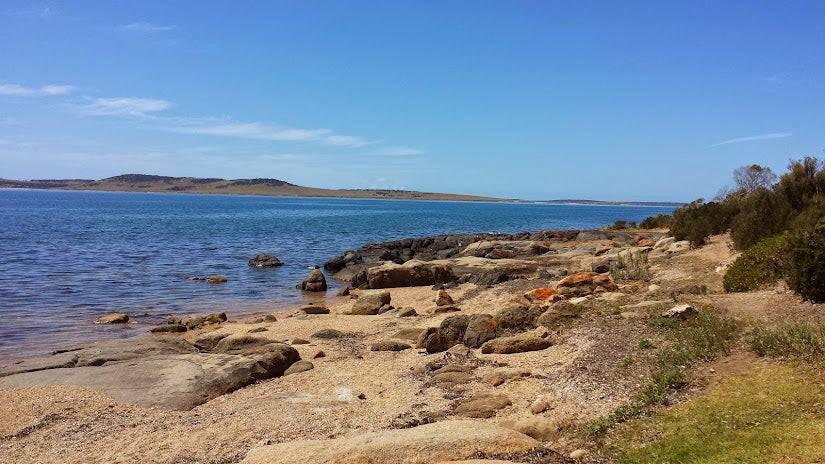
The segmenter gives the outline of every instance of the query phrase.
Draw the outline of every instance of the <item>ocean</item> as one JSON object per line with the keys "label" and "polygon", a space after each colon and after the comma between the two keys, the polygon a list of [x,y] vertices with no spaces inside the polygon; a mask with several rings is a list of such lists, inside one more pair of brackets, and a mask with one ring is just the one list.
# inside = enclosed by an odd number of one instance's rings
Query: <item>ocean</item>
{"label": "ocean", "polygon": [[[367,243],[450,233],[498,232],[507,233],[553,229],[584,229],[604,227],[618,219],[637,221],[674,208],[668,207],[452,202],[172,194],[18,190],[0,190],[0,362],[49,352],[54,349],[93,340],[142,334],[169,315],[185,316],[223,310],[230,316],[283,309],[309,301],[296,287],[312,266]],[[92,319],[110,312],[125,312],[140,323],[123,326],[94,325]],[[272,253],[286,264],[278,268],[260,269],[248,266],[247,260],[258,253]],[[190,276],[224,275],[229,282],[214,284],[187,280]]]}

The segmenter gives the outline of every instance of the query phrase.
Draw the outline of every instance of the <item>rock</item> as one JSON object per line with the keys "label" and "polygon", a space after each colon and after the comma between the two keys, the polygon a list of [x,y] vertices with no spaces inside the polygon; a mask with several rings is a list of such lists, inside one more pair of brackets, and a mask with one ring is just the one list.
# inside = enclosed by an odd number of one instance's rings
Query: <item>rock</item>
{"label": "rock", "polygon": [[460,385],[468,383],[476,379],[471,375],[465,372],[457,372],[452,371],[448,372],[435,373],[432,380],[440,384],[445,384],[449,386]]}
{"label": "rock", "polygon": [[144,357],[183,354],[193,353],[197,351],[195,346],[176,336],[148,336],[142,337],[113,340],[75,347],[69,350],[59,351],[49,356],[31,358],[0,368],[0,377],[20,373],[59,368],[94,366],[99,366],[109,362],[127,361]]}
{"label": "rock", "polygon": [[341,297],[350,295],[351,288],[348,286],[344,286],[339,289],[336,293],[337,296]]}
{"label": "rock", "polygon": [[515,251],[498,248],[490,251],[484,257],[488,259],[511,259],[516,257]]}
{"label": "rock", "polygon": [[323,358],[326,357],[326,353],[322,350],[319,350],[313,355],[313,359]]}
{"label": "rock", "polygon": [[433,314],[442,314],[454,312],[458,312],[462,311],[456,306],[450,305],[446,305],[448,306],[438,306],[433,310]]}
{"label": "rock", "polygon": [[554,407],[554,399],[548,395],[544,395],[539,397],[531,403],[529,409],[532,414],[539,414],[551,409]]}
{"label": "rock", "polygon": [[265,332],[269,330],[265,327],[256,327],[258,328],[254,328],[247,331],[247,333],[251,334]]}
{"label": "rock", "polygon": [[689,304],[679,304],[666,311],[662,313],[662,317],[669,318],[676,318],[685,319],[691,316],[698,314],[699,311],[693,306]]}
{"label": "rock", "polygon": [[401,351],[412,348],[409,344],[397,341],[389,340],[381,340],[371,344],[370,349],[372,351]]}
{"label": "rock", "polygon": [[520,305],[518,306],[512,306],[501,310],[494,316],[496,327],[498,334],[522,332],[536,327],[536,323],[538,318],[544,311],[540,305]]}
{"label": "rock", "polygon": [[498,453],[514,453],[528,450],[540,445],[536,440],[512,430],[483,422],[462,420],[458,421],[443,421],[411,428],[371,432],[347,438],[294,441],[254,448],[246,456],[241,464],[356,464],[371,463],[394,464],[430,464],[441,461],[460,460],[472,455],[490,455]]}
{"label": "rock", "polygon": [[306,314],[311,315],[322,315],[329,314],[330,310],[324,306],[319,305],[307,304],[309,305],[304,305],[299,308],[299,310]]}
{"label": "rock", "polygon": [[311,343],[307,340],[300,338],[294,338],[291,343],[294,345],[308,344]]}
{"label": "rock", "polygon": [[581,315],[583,309],[580,305],[576,305],[566,300],[562,300],[554,304],[537,318],[536,323],[549,329],[556,329],[565,321],[577,318]]}
{"label": "rock", "polygon": [[244,322],[250,324],[255,324],[271,322],[277,322],[277,317],[272,314],[266,314],[268,315],[258,316]]}
{"label": "rock", "polygon": [[375,289],[399,287],[428,286],[452,281],[456,278],[448,264],[434,264],[416,260],[411,260],[402,264],[388,263],[368,269],[365,277],[366,287]]}
{"label": "rock", "polygon": [[673,237],[664,237],[660,239],[653,245],[653,250],[664,250],[668,248],[671,244],[675,243],[675,238]]}
{"label": "rock", "polygon": [[445,306],[454,304],[454,299],[443,289],[439,291],[435,302],[437,306]]}
{"label": "rock", "polygon": [[481,346],[486,342],[496,337],[496,323],[493,317],[488,314],[475,314],[470,315],[463,338],[464,345],[471,348],[477,348]]}
{"label": "rock", "polygon": [[217,275],[211,275],[207,277],[206,276],[205,281],[209,283],[223,283],[227,282],[227,278],[223,276]]}
{"label": "rock", "polygon": [[300,360],[291,365],[283,374],[284,376],[288,375],[302,372],[314,369],[314,365],[312,362],[304,360]]}
{"label": "rock", "polygon": [[[594,272],[579,272],[570,275],[561,280],[557,285],[559,292],[566,295],[581,296],[584,294],[591,293],[599,287],[602,287],[604,291],[615,291],[619,288],[608,275]],[[569,289],[566,292],[562,289]]]}
{"label": "rock", "polygon": [[313,269],[310,273],[297,288],[301,289],[302,291],[313,292],[323,292],[327,290],[327,285],[325,277],[323,273],[320,269]]}
{"label": "rock", "polygon": [[587,455],[587,451],[583,449],[578,449],[576,450],[575,450],[569,454],[569,458],[574,459],[579,459]]}
{"label": "rock", "polygon": [[666,250],[667,253],[676,253],[690,250],[690,242],[685,240],[686,241],[680,241],[672,243]]}
{"label": "rock", "polygon": [[520,368],[498,368],[483,378],[484,380],[494,386],[499,386],[509,380],[522,378],[531,376],[531,372],[529,370]]}
{"label": "rock", "polygon": [[382,307],[391,303],[391,294],[388,292],[382,292],[380,293],[374,293],[360,296],[354,303],[351,310],[351,314],[356,315],[374,315],[378,314]]}
{"label": "rock", "polygon": [[388,304],[385,304],[380,307],[378,311],[378,314],[384,314],[391,311],[395,309],[394,307]]}
{"label": "rock", "polygon": [[[0,388],[19,388],[42,384],[78,385],[101,390],[116,400],[142,406],[178,410],[190,409],[222,394],[232,391],[260,380],[281,374],[287,365],[276,365],[279,358],[285,364],[300,358],[293,348],[282,349],[283,344],[273,343],[264,350],[258,346],[253,356],[195,352],[195,347],[176,337],[146,337],[105,342],[54,355],[52,360],[30,361],[14,366],[16,372],[6,370],[0,380]],[[62,361],[63,367],[55,368],[55,361]],[[66,363],[67,356],[71,358],[72,363]]]}
{"label": "rock", "polygon": [[503,426],[524,434],[540,441],[552,441],[558,438],[560,434],[560,429],[557,422],[544,417],[524,417],[513,421],[502,423]]}
{"label": "rock", "polygon": [[426,329],[422,328],[414,327],[408,327],[400,330],[393,334],[391,338],[409,340],[417,340]]}
{"label": "rock", "polygon": [[276,257],[268,254],[259,254],[254,257],[248,261],[248,265],[255,267],[276,267],[284,264]]}
{"label": "rock", "polygon": [[528,301],[536,303],[544,302],[548,300],[552,302],[557,301],[557,299],[561,297],[558,291],[552,288],[544,287],[532,290],[524,294],[524,296]]}
{"label": "rock", "polygon": [[627,320],[635,320],[639,318],[639,314],[637,312],[631,311],[625,311],[620,313],[620,317]]}
{"label": "rock", "polygon": [[275,341],[265,337],[242,333],[235,334],[232,334],[222,338],[212,350],[213,352],[227,354],[236,354],[242,351],[248,351],[249,349],[267,345],[271,343],[275,343]]}
{"label": "rock", "polygon": [[221,340],[230,334],[225,333],[215,332],[209,332],[200,335],[195,339],[194,344],[198,349],[203,350],[212,350]]}
{"label": "rock", "polygon": [[112,313],[96,318],[93,322],[96,324],[117,324],[126,323],[130,320],[128,314],[124,313]]}
{"label": "rock", "polygon": [[528,336],[513,336],[511,337],[504,337],[491,340],[482,345],[481,350],[483,354],[509,354],[543,350],[553,345],[551,341],[543,338]]}
{"label": "rock", "polygon": [[578,298],[573,298],[569,300],[570,303],[576,305],[580,305],[588,302],[590,298],[586,297],[576,297]]}
{"label": "rock", "polygon": [[557,285],[557,287],[572,287],[591,286],[593,282],[593,277],[599,274],[595,272],[577,272],[566,277],[561,280]]}
{"label": "rock", "polygon": [[408,308],[401,308],[396,316],[401,317],[408,317],[417,316],[418,314],[414,308],[406,307]]}
{"label": "rock", "polygon": [[434,371],[433,370],[433,375],[436,375],[451,372],[455,372],[470,373],[473,369],[469,366],[461,364],[448,364],[444,366]]}
{"label": "rock", "polygon": [[340,331],[329,328],[325,328],[327,329],[322,329],[316,332],[311,335],[312,338],[327,339],[333,339],[344,338],[348,335]]}
{"label": "rock", "polygon": [[473,355],[472,351],[467,347],[463,345],[458,344],[445,351],[448,353],[457,357],[461,357],[465,358],[469,357]]}
{"label": "rock", "polygon": [[149,330],[152,333],[157,333],[161,334],[166,333],[177,333],[184,332],[188,330],[186,326],[181,324],[168,324],[164,325],[157,326]]}
{"label": "rock", "polygon": [[456,414],[466,417],[477,418],[489,418],[494,416],[497,411],[513,404],[508,397],[498,394],[482,394],[470,398],[461,402],[455,410]]}

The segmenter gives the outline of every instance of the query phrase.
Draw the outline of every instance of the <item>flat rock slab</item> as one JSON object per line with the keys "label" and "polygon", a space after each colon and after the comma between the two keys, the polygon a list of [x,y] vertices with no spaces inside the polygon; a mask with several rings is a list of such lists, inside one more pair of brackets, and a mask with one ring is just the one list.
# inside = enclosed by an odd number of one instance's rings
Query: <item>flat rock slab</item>
{"label": "flat rock slab", "polygon": [[455,411],[458,415],[467,417],[478,418],[489,418],[494,416],[497,411],[513,404],[507,396],[496,394],[483,394],[465,400],[459,404]]}
{"label": "flat rock slab", "polygon": [[372,343],[370,347],[371,351],[401,351],[413,348],[409,344],[393,340],[380,340]]}
{"label": "flat rock slab", "polygon": [[248,453],[242,464],[358,464],[371,463],[394,464],[431,464],[435,462],[466,459],[476,453],[487,454],[519,452],[538,446],[539,442],[523,434],[490,424],[474,421],[461,420],[440,422],[407,429],[373,432],[352,437],[329,440],[305,440],[288,442],[256,448]]}
{"label": "flat rock slab", "polygon": [[542,350],[551,346],[552,342],[547,339],[537,337],[521,336],[514,336],[512,337],[505,337],[499,338],[486,342],[481,348],[482,354],[510,354]]}
{"label": "flat rock slab", "polygon": [[88,366],[84,367],[50,369],[16,374],[0,378],[0,388],[19,388],[45,384],[77,385],[102,390],[117,401],[134,404],[145,407],[157,407],[170,410],[188,410],[218,396],[253,383],[262,375],[264,370],[254,359],[240,356],[213,354],[194,353],[168,356],[159,356],[112,363],[97,367]]}

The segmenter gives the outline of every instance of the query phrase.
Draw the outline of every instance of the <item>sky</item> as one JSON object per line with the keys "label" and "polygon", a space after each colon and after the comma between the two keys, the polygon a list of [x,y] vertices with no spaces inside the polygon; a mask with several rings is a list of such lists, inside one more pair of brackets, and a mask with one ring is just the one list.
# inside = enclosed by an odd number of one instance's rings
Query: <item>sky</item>
{"label": "sky", "polygon": [[823,157],[825,126],[825,2],[819,1],[415,1],[128,1],[4,2],[0,3],[0,179],[68,178],[96,179],[127,173],[230,178],[275,178],[301,185],[329,188],[387,188],[472,194],[538,200],[569,198],[646,201],[686,201],[714,196],[739,166],[759,163],[782,173],[789,160],[808,155]]}

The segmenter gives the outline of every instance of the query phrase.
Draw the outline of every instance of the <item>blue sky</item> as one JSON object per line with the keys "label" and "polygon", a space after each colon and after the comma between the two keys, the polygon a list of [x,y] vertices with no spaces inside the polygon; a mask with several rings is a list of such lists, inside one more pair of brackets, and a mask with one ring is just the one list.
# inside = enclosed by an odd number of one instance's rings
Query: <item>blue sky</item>
{"label": "blue sky", "polygon": [[823,154],[825,127],[825,1],[566,2],[544,1],[387,1],[225,2],[109,1],[19,2],[6,0],[0,4],[0,178],[99,178],[125,173],[234,178],[272,177],[303,185],[333,188],[396,188],[536,199],[573,198],[686,201],[714,195],[740,165],[760,162],[781,173],[790,158]]}

